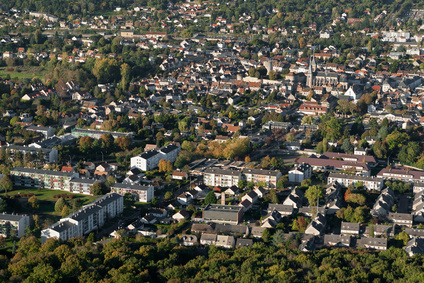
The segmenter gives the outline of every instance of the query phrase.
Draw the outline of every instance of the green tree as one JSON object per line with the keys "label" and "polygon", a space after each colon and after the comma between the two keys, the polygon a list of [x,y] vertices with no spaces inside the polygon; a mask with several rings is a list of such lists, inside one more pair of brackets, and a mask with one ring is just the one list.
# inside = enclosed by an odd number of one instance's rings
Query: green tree
{"label": "green tree", "polygon": [[109,192],[109,190],[105,184],[104,182],[98,181],[93,184],[90,189],[91,194],[98,196],[103,195]]}
{"label": "green tree", "polygon": [[346,140],[345,138],[341,147],[342,150],[346,153],[352,153],[354,149],[353,145],[351,144],[350,139],[346,138]]}
{"label": "green tree", "polygon": [[31,209],[36,210],[39,208],[39,203],[37,198],[35,195],[31,197],[28,200],[28,204]]}
{"label": "green tree", "polygon": [[265,241],[263,242],[268,242],[271,236],[271,234],[268,228],[266,228],[262,233],[262,239]]}
{"label": "green tree", "polygon": [[215,195],[213,191],[210,191],[206,196],[204,202],[205,205],[211,204],[215,204],[217,200]]}
{"label": "green tree", "polygon": [[172,192],[168,191],[165,193],[165,200],[171,200],[174,196],[174,194]]}
{"label": "green tree", "polygon": [[69,207],[67,206],[69,205],[65,205],[62,210],[61,213],[62,217],[65,217],[69,215],[70,213],[71,215],[71,211]]}
{"label": "green tree", "polygon": [[8,175],[4,175],[0,180],[0,190],[4,190],[6,194],[8,192],[6,191],[11,191],[13,188],[13,184],[9,176]]}
{"label": "green tree", "polygon": [[276,246],[283,245],[285,241],[285,235],[283,230],[279,229],[274,233],[272,240],[273,245]]}
{"label": "green tree", "polygon": [[306,190],[305,195],[305,196],[308,200],[310,206],[317,206],[317,202],[318,198],[322,199],[324,196],[324,192],[323,188],[313,185],[315,186],[311,186]]}
{"label": "green tree", "polygon": [[62,198],[60,198],[56,201],[55,206],[55,211],[57,214],[61,213],[63,209],[66,204],[66,201]]}

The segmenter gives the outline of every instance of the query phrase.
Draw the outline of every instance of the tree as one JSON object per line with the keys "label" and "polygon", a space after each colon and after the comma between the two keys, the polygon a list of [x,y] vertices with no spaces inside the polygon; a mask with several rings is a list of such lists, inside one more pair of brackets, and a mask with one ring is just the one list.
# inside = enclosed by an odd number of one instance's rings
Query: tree
{"label": "tree", "polygon": [[87,241],[92,242],[96,241],[95,240],[95,236],[93,232],[92,232],[88,235],[87,240]]}
{"label": "tree", "polygon": [[61,213],[63,209],[66,204],[66,201],[62,198],[60,198],[56,201],[55,206],[55,211],[57,214]]}
{"label": "tree", "polygon": [[389,150],[396,150],[400,148],[409,141],[409,137],[406,133],[402,133],[400,132],[396,129],[395,131],[388,135],[387,135],[386,139],[388,146]]}
{"label": "tree", "polygon": [[217,200],[217,199],[214,192],[212,191],[210,191],[206,196],[204,202],[205,205],[211,204],[215,204]]}
{"label": "tree", "polygon": [[266,228],[262,233],[262,240],[263,238],[264,242],[268,242],[269,238],[270,240],[271,234],[268,228]]}
{"label": "tree", "polygon": [[272,240],[272,242],[274,246],[278,246],[284,244],[285,240],[285,235],[283,230],[279,229],[274,233]]}
{"label": "tree", "polygon": [[98,196],[103,195],[109,192],[109,190],[105,184],[106,183],[102,182],[98,181],[93,184],[90,189],[91,194]]}
{"label": "tree", "polygon": [[346,140],[345,138],[341,147],[342,151],[343,149],[345,153],[352,153],[354,149],[353,145],[351,144],[350,139],[346,138]]}
{"label": "tree", "polygon": [[159,162],[158,166],[159,170],[159,172],[166,172],[167,170],[167,163],[165,159],[161,159]]}
{"label": "tree", "polygon": [[62,210],[61,213],[62,217],[64,217],[68,216],[71,212],[70,207],[69,209],[68,205],[65,205]]}
{"label": "tree", "polygon": [[324,191],[321,187],[317,186],[313,185],[315,186],[310,186],[306,192],[305,191],[305,196],[308,200],[310,206],[317,206],[317,202],[318,198],[321,198],[321,200],[324,196]]}
{"label": "tree", "polygon": [[4,190],[6,194],[8,192],[6,191],[11,191],[13,188],[13,184],[9,176],[8,175],[4,175],[0,180],[0,190]]}
{"label": "tree", "polygon": [[93,145],[94,139],[88,136],[84,136],[86,137],[81,137],[79,141],[79,148],[83,153],[87,153],[92,149]]}
{"label": "tree", "polygon": [[119,68],[117,60],[103,57],[96,60],[93,70],[93,74],[97,79],[99,84],[100,83],[109,83],[115,81],[119,78]]}
{"label": "tree", "polygon": [[166,163],[166,167],[164,168],[166,168],[166,172],[168,173],[172,173],[173,171],[173,165],[171,161],[167,161]]}
{"label": "tree", "polygon": [[117,146],[123,150],[127,150],[131,145],[132,144],[132,140],[130,136],[121,136],[123,137],[118,137],[116,140],[116,144],[119,145]]}
{"label": "tree", "polygon": [[397,235],[395,237],[396,240],[400,240],[402,243],[404,247],[408,242],[409,240],[409,235],[404,231],[401,232]]}
{"label": "tree", "polygon": [[103,149],[110,150],[112,148],[114,141],[114,139],[112,135],[110,134],[103,134],[100,138],[99,140]]}
{"label": "tree", "polygon": [[122,90],[127,90],[130,81],[131,75],[131,68],[128,64],[124,63],[125,64],[122,64],[120,69],[121,77],[121,81],[120,86]]}
{"label": "tree", "polygon": [[165,193],[165,200],[171,200],[174,196],[174,194],[172,192],[168,191]]}
{"label": "tree", "polygon": [[39,208],[39,203],[37,198],[35,195],[31,197],[28,200],[28,205],[29,205],[31,209],[36,210]]}

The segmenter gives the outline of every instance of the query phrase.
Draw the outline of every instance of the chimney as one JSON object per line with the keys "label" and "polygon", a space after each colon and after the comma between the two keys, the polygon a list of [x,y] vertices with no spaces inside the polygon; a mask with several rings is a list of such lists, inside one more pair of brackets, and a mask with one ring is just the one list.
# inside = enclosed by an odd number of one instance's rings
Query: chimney
{"label": "chimney", "polygon": [[225,205],[225,192],[221,192],[221,205]]}

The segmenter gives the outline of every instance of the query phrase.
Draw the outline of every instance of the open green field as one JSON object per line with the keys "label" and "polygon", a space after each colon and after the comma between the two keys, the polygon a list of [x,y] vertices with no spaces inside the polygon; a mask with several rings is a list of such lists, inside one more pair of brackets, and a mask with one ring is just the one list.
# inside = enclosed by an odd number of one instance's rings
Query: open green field
{"label": "open green field", "polygon": [[44,79],[44,78],[46,71],[43,67],[37,67],[33,66],[27,67],[23,66],[19,66],[17,67],[10,67],[15,70],[13,71],[6,71],[9,67],[1,67],[0,70],[0,77],[3,79],[7,77],[9,75],[12,79],[16,78],[21,79],[34,79],[32,78],[37,77],[40,79]]}

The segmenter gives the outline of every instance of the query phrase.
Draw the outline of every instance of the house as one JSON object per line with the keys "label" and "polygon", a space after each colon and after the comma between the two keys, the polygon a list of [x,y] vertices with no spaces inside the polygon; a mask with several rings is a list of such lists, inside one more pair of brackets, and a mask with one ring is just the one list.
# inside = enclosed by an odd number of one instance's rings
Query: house
{"label": "house", "polygon": [[408,242],[404,248],[403,248],[407,253],[409,256],[420,255],[424,255],[424,238],[417,238],[415,237],[408,241]]}
{"label": "house", "polygon": [[163,159],[167,161],[175,162],[176,159],[180,150],[180,145],[170,144],[159,149],[154,149],[144,152],[137,156],[131,158],[131,168],[137,168],[144,171],[149,171],[159,166],[159,161]]}
{"label": "house", "polygon": [[0,235],[7,238],[13,235],[19,238],[20,238],[25,235],[25,230],[30,224],[30,219],[28,215],[11,214],[7,214],[3,212],[4,213],[0,213]]}
{"label": "house", "polygon": [[235,244],[235,240],[234,236],[222,235],[217,235],[216,241],[215,244],[216,246],[226,248],[234,248]]}
{"label": "house", "polygon": [[364,234],[365,235],[366,235],[369,237],[377,237],[381,236],[385,237],[394,236],[394,230],[395,230],[393,225],[387,225],[377,224],[375,225],[371,225],[366,227]]}
{"label": "house", "polygon": [[182,220],[188,219],[190,218],[190,214],[184,209],[181,210],[173,215],[172,214],[172,218],[179,221],[184,221]]}
{"label": "house", "polygon": [[191,202],[193,198],[192,199],[192,195],[187,192],[185,192],[181,193],[178,197],[177,195],[177,201],[182,205],[187,205]]}
{"label": "house", "polygon": [[198,240],[196,236],[194,235],[183,235],[180,239],[181,245],[186,246],[193,246],[197,244],[198,244]]}
{"label": "house", "polygon": [[323,244],[324,246],[335,247],[350,247],[352,239],[351,236],[347,236],[331,234],[326,234],[324,235]]}
{"label": "house", "polygon": [[289,171],[289,182],[294,183],[301,183],[303,180],[310,179],[312,175],[312,168],[309,164],[305,163],[301,163],[303,164],[296,164],[294,168]]}
{"label": "house", "polygon": [[127,193],[131,193],[136,201],[145,202],[149,202],[153,199],[154,195],[154,187],[150,185],[132,185],[119,183],[115,183],[110,187],[111,191],[121,195],[123,196]]}
{"label": "house", "polygon": [[301,143],[297,141],[294,141],[290,142],[285,142],[285,144],[284,144],[287,150],[289,150],[296,151],[301,149]]}
{"label": "house", "polygon": [[358,223],[344,222],[344,220],[341,224],[341,234],[344,235],[359,235],[360,229],[360,224]]}
{"label": "house", "polygon": [[304,195],[302,191],[297,188],[296,188],[292,190],[288,197],[284,200],[283,204],[286,205],[291,206],[296,209],[300,208],[302,206],[303,200]]}
{"label": "house", "polygon": [[334,214],[338,211],[343,207],[342,200],[342,193],[341,191],[342,187],[339,183],[335,182],[333,183],[328,185],[325,192],[325,207],[327,211],[327,214]]}
{"label": "house", "polygon": [[179,180],[184,180],[188,178],[188,174],[187,172],[177,171],[179,170],[174,170],[172,175],[172,179]]}
{"label": "house", "polygon": [[412,227],[413,221],[413,215],[408,213],[388,213],[387,218],[390,221],[398,225],[410,227]]}
{"label": "house", "polygon": [[258,200],[258,196],[255,191],[254,192],[253,190],[249,192],[241,198],[241,201],[248,200],[253,204]]}
{"label": "house", "polygon": [[267,211],[268,213],[272,213],[272,211],[276,211],[282,216],[289,216],[293,214],[293,210],[294,210],[292,205],[276,204],[269,203]]}
{"label": "house", "polygon": [[239,248],[242,247],[251,247],[253,244],[253,240],[251,239],[247,239],[237,238],[236,242],[235,247]]}
{"label": "house", "polygon": [[372,237],[368,238],[363,238],[357,239],[357,243],[356,247],[359,248],[364,248],[378,250],[387,250],[387,239],[385,238],[375,238]]}
{"label": "house", "polygon": [[261,238],[262,236],[262,234],[266,228],[260,227],[251,227],[250,230],[250,235],[256,238]]}
{"label": "house", "polygon": [[266,190],[261,187],[256,187],[254,190],[255,193],[257,194],[258,198],[263,198],[266,194],[267,193]]}
{"label": "house", "polygon": [[81,237],[102,227],[106,223],[107,219],[111,219],[123,213],[123,196],[113,193],[108,193],[89,204],[84,206],[79,210],[61,219],[56,223],[41,231],[41,239],[43,244],[46,240],[53,237],[54,238],[65,241],[75,237]]}
{"label": "house", "polygon": [[215,245],[217,239],[217,235],[216,234],[202,233],[200,240],[200,244],[205,245]]}
{"label": "house", "polygon": [[323,233],[325,229],[327,220],[326,219],[324,214],[319,213],[318,212],[314,218],[313,218],[311,222],[307,227],[305,231],[305,234],[309,234],[317,236]]}
{"label": "house", "polygon": [[155,215],[149,214],[147,214],[143,217],[142,217],[140,221],[143,223],[148,224],[154,224],[158,222],[157,217],[153,216]]}
{"label": "house", "polygon": [[394,192],[389,188],[385,188],[381,193],[377,199],[370,213],[373,217],[377,217],[384,218],[387,216],[391,209],[394,203],[395,199]]}

